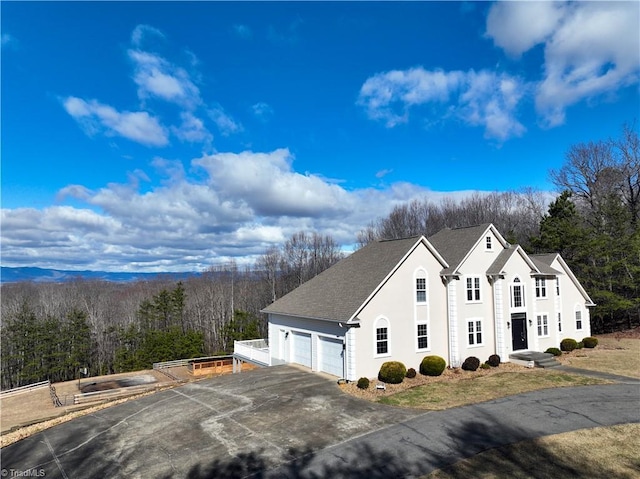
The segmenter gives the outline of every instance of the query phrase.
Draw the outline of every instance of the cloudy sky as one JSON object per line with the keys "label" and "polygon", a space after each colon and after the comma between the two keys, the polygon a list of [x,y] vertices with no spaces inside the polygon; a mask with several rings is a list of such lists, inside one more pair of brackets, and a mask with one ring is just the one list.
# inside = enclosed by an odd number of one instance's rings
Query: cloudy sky
{"label": "cloudy sky", "polygon": [[551,191],[548,169],[560,167],[571,144],[617,136],[623,123],[636,120],[639,109],[639,2],[520,3],[218,2],[2,2],[2,265],[118,271],[198,271],[233,258],[247,262],[301,229],[328,233],[348,248],[361,228],[399,204],[417,198],[467,195],[471,191],[505,191],[529,187]]}

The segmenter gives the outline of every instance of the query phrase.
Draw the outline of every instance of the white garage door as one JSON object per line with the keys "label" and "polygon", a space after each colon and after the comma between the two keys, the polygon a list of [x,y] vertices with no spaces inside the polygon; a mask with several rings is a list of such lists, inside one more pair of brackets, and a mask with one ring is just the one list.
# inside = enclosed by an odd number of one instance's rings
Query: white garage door
{"label": "white garage door", "polygon": [[342,340],[329,338],[320,337],[319,345],[320,361],[319,359],[320,370],[336,376],[340,378],[344,378],[343,361],[343,344]]}
{"label": "white garage door", "polygon": [[306,366],[310,368],[311,366],[311,335],[309,334],[300,333],[292,332],[293,342],[293,362]]}

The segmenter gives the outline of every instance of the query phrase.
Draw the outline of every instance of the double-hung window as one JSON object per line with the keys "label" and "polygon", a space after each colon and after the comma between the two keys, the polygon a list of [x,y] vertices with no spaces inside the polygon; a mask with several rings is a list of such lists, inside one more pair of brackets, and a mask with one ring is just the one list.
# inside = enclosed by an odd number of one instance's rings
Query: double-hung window
{"label": "double-hung window", "polygon": [[379,318],[376,322],[375,337],[375,341],[376,355],[385,355],[389,353],[389,336],[388,321],[383,318]]}
{"label": "double-hung window", "polygon": [[417,277],[416,280],[416,301],[419,303],[424,303],[427,301],[426,282],[426,278]]}
{"label": "double-hung window", "polygon": [[545,278],[536,278],[535,281],[535,290],[536,298],[545,298],[547,297],[546,288],[546,282]]}
{"label": "double-hung window", "polygon": [[577,310],[575,311],[576,329],[578,330],[582,330],[582,312],[581,310]]}
{"label": "double-hung window", "polygon": [[466,278],[466,294],[467,302],[481,302],[480,285],[480,276],[471,276]]}
{"label": "double-hung window", "polygon": [[557,313],[557,322],[558,332],[562,332],[562,326],[561,313]]}
{"label": "double-hung window", "polygon": [[428,349],[429,346],[428,341],[428,325],[425,323],[421,323],[417,325],[417,337],[418,349]]}
{"label": "double-hung window", "polygon": [[491,236],[487,236],[485,240],[486,242],[486,250],[492,250],[492,238]]}
{"label": "double-hung window", "polygon": [[483,344],[482,339],[482,321],[479,319],[467,319],[468,333],[468,342],[469,346],[477,346]]}
{"label": "double-hung window", "polygon": [[549,336],[548,319],[548,318],[547,314],[540,314],[538,315],[537,316],[537,332],[539,337],[544,337]]}

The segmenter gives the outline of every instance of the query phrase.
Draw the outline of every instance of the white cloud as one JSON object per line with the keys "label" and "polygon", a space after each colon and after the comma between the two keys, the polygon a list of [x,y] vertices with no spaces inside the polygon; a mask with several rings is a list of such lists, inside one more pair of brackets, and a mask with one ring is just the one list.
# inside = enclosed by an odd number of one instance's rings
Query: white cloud
{"label": "white cloud", "polygon": [[63,105],[68,114],[72,116],[83,128],[87,134],[92,135],[103,130],[107,136],[120,136],[147,146],[164,146],[169,143],[166,129],[162,126],[158,119],[145,112],[120,112],[112,107],[93,100],[86,101],[80,98],[70,96],[63,100]]}
{"label": "white cloud", "polygon": [[216,105],[208,110],[208,115],[214,122],[222,134],[225,136],[243,131],[242,125],[231,118],[224,110],[220,105]]}
{"label": "white cloud", "polygon": [[553,2],[498,2],[493,5],[487,18],[487,36],[494,39],[494,44],[513,56],[519,56],[536,45],[545,41],[556,29],[561,19],[565,14],[566,6],[561,3]]}
{"label": "white cloud", "polygon": [[516,118],[515,113],[526,87],[521,79],[505,74],[499,74],[485,70],[477,72],[471,70],[466,72],[458,71],[427,70],[421,67],[404,70],[396,70],[377,74],[367,79],[361,88],[358,100],[358,104],[364,107],[370,119],[383,120],[388,128],[409,121],[410,111],[420,106],[431,105],[429,113],[421,113],[426,119],[456,117],[471,125],[485,127],[485,137],[502,141],[514,136],[519,136],[524,132],[524,128]]}
{"label": "white cloud", "polygon": [[337,185],[329,183],[317,176],[309,174],[303,175],[292,170],[293,158],[287,149],[281,149],[270,153],[262,153],[244,152],[239,154],[231,153],[222,153],[204,156],[193,163],[208,171],[212,188],[229,201],[259,216],[301,216],[314,217],[346,214],[350,204],[349,196],[344,189]]}
{"label": "white cloud", "polygon": [[500,2],[492,6],[487,23],[487,35],[494,39],[495,44],[511,54],[521,54],[539,44],[544,46],[544,76],[536,86],[535,104],[544,126],[551,127],[564,123],[566,108],[586,99],[593,99],[613,93],[624,87],[638,83],[640,76],[640,43],[638,39],[638,21],[640,13],[640,2],[582,2],[568,3],[524,2]]}
{"label": "white cloud", "polygon": [[251,108],[253,113],[259,120],[263,121],[267,121],[272,117],[274,112],[271,106],[264,102],[259,102],[254,104]]}
{"label": "white cloud", "polygon": [[204,270],[214,262],[235,258],[247,262],[264,253],[268,246],[279,245],[299,229],[313,229],[322,234],[329,234],[342,244],[353,244],[358,231],[375,218],[388,212],[393,206],[425,195],[428,191],[416,185],[397,183],[383,189],[366,188],[351,191],[313,174],[301,174],[294,170],[292,157],[287,149],[264,153],[249,152],[208,155],[192,161],[191,168],[185,169],[180,162],[156,158],[152,164],[166,179],[161,186],[139,185],[139,180],[147,178],[142,172],[135,172],[126,184],[112,183],[94,191],[81,185],[70,185],[59,192],[59,199],[71,198],[85,203],[87,207],[58,206],[40,210],[31,209],[1,210],[3,233],[0,238],[3,254],[3,265],[35,265],[43,267],[129,271]]}
{"label": "white cloud", "polygon": [[191,110],[201,104],[200,92],[197,86],[192,82],[188,73],[183,69],[172,64],[158,55],[144,51],[131,49],[127,52],[134,65],[134,80],[138,87],[138,98],[145,99],[151,97],[156,97],[166,101],[178,104]]}
{"label": "white cloud", "polygon": [[164,38],[164,34],[156,28],[149,25],[139,24],[134,29],[131,36],[131,43],[136,46],[140,46],[145,36],[147,36],[150,34],[157,37]]}
{"label": "white cloud", "polygon": [[209,145],[213,140],[213,136],[206,128],[203,121],[190,112],[182,112],[180,116],[181,118],[181,123],[179,127],[172,127],[172,132],[182,141],[193,143],[203,143]]}

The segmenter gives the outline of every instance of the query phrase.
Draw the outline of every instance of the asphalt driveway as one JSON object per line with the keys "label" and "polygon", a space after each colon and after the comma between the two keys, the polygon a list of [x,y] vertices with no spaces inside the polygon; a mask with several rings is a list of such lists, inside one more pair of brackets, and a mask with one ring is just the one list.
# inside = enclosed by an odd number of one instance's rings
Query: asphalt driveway
{"label": "asphalt driveway", "polygon": [[46,478],[136,477],[145,478],[178,478],[289,477],[306,478],[329,477],[409,477],[421,474],[492,447],[549,434],[604,425],[640,422],[640,387],[637,382],[540,391],[441,412],[421,413],[370,403],[342,394],[333,380],[288,366],[279,366],[197,382],[132,401],[62,424],[2,449],[3,477],[15,477],[28,471]]}

